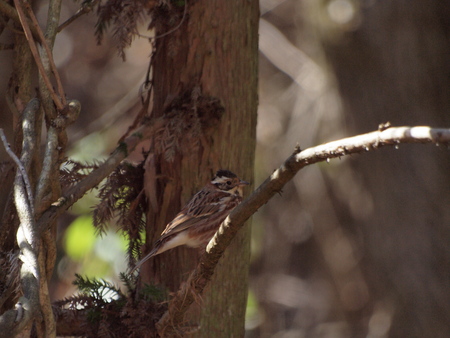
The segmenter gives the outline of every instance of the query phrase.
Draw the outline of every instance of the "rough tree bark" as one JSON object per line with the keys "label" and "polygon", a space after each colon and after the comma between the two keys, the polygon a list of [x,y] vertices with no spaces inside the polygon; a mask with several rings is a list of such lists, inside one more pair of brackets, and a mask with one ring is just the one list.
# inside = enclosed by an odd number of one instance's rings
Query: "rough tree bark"
{"label": "rough tree bark", "polygon": [[[187,14],[180,10],[176,20],[183,20],[181,26],[170,34],[157,38],[153,69],[153,83],[154,93],[152,114],[156,117],[173,111],[173,103],[185,100],[190,102],[191,111],[195,113],[196,105],[200,105],[201,97],[211,100],[218,99],[225,111],[218,121],[205,121],[213,124],[207,134],[199,135],[200,145],[183,144],[180,152],[168,160],[164,153],[147,160],[155,170],[145,184],[157,190],[158,202],[151,204],[147,220],[147,250],[188,199],[210,179],[216,170],[223,168],[231,170],[244,179],[252,182],[255,144],[257,97],[257,81],[258,1],[229,1],[211,2],[202,0],[187,2]],[[195,335],[199,337],[223,337],[242,336],[245,315],[249,258],[249,228],[245,227],[224,256],[209,287],[200,301],[201,313],[191,312],[189,321],[202,327]],[[175,291],[198,260],[198,253],[193,249],[178,248],[154,258],[144,266],[141,273],[145,282],[158,282]],[[170,29],[165,24],[168,20],[156,21],[156,35],[162,35]]]}

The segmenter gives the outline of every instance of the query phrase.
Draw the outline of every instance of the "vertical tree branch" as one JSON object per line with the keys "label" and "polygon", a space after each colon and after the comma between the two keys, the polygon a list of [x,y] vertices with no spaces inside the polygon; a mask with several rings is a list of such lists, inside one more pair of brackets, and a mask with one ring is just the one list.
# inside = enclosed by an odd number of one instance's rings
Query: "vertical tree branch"
{"label": "vertical tree branch", "polygon": [[[6,318],[14,319],[13,322],[6,322],[2,321],[2,325],[9,325],[9,330],[2,332],[11,332],[13,336],[26,326],[30,320],[34,319],[41,309],[39,293],[41,274],[38,259],[40,244],[39,236],[36,226],[33,203],[33,198],[29,196],[30,186],[27,190],[27,185],[30,185],[28,175],[33,157],[33,153],[36,146],[34,137],[35,125],[34,116],[39,107],[39,102],[36,100],[31,100],[24,111],[22,124],[23,134],[22,152],[14,184],[14,199],[17,212],[20,221],[20,225],[17,234],[17,240],[20,250],[20,258],[23,263],[21,270],[21,279],[22,289],[24,296],[16,305],[16,309],[8,311]],[[7,142],[2,130],[0,130],[0,135],[8,152]],[[42,336],[45,334],[42,327],[37,325],[38,335]],[[16,161],[16,156],[11,157]]]}
{"label": "vertical tree branch", "polygon": [[52,88],[52,85],[49,77],[48,62],[46,66],[41,58],[38,53],[37,47],[32,35],[31,30],[29,26],[22,8],[23,3],[19,0],[14,0],[19,17],[27,39],[29,43],[30,49],[32,53],[39,70],[39,74],[40,74],[42,78],[43,84],[45,84],[46,92],[48,92],[56,106],[57,106],[59,110],[62,110],[64,107],[63,103]]}
{"label": "vertical tree branch", "polygon": [[[57,4],[53,4],[54,1],[52,1],[49,8],[48,19],[48,24],[46,34],[46,36],[42,33],[37,20],[29,4],[25,2],[25,7],[31,20],[37,31],[41,44],[44,49],[40,54],[41,58],[43,61],[44,68],[48,77],[49,77],[52,72],[57,85],[59,97],[64,108],[67,104],[65,94],[59,74],[59,73],[55,64],[50,46],[53,47],[57,32],[54,26],[55,19],[57,23],[58,21],[60,8],[61,6],[61,1],[57,1],[56,0]],[[47,60],[48,62],[48,67],[47,64]]]}
{"label": "vertical tree branch", "polygon": [[[47,116],[49,124],[47,146],[42,171],[40,177],[37,191],[38,197],[37,204],[38,210],[42,210],[58,197],[62,193],[59,181],[59,170],[58,166],[60,155],[64,153],[67,138],[65,132],[67,124],[53,125],[59,114],[67,113],[69,120],[63,118],[62,122],[69,122],[74,116],[78,116],[80,106],[67,106],[66,100],[63,88],[53,59],[51,50],[49,46],[53,46],[57,31],[61,6],[61,1],[50,1],[46,34],[45,38],[39,27],[36,19],[29,5],[19,0],[14,1],[29,44],[39,70],[40,93],[43,100],[43,106]],[[51,337],[56,335],[56,327],[51,307],[48,290],[47,279],[51,276],[56,256],[55,229],[54,221],[51,227],[43,233],[41,239],[44,250],[39,253],[38,260],[42,277],[39,291],[42,313],[45,325],[41,330],[46,336]],[[22,7],[26,9],[34,27],[36,27],[42,47],[38,52]],[[56,80],[59,93],[59,97],[53,89],[50,79],[52,71]],[[49,200],[44,202],[44,196],[48,196]],[[55,110],[53,103],[57,106],[58,114]]]}
{"label": "vertical tree branch", "polygon": [[[61,0],[51,0],[49,4],[47,21],[47,25],[45,35],[45,40],[49,47],[53,48],[54,43],[57,32],[57,29],[59,21],[61,6]],[[39,80],[40,91],[42,96],[43,101],[43,105],[47,116],[50,120],[56,118],[56,113],[54,108],[51,102],[51,91],[49,92],[50,89],[45,87],[43,81],[45,79],[40,77]],[[51,72],[50,63],[49,58],[51,58],[51,53],[44,52],[46,51],[42,49],[40,54],[44,67],[47,76],[50,76]]]}

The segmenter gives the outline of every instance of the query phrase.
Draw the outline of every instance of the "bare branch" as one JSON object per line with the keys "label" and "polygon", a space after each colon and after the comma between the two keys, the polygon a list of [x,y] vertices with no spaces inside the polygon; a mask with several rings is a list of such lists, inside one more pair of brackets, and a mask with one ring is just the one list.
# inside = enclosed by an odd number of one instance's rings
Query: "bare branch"
{"label": "bare branch", "polygon": [[[53,46],[54,41],[56,36],[56,24],[53,22],[58,22],[61,3],[61,1],[51,1],[49,8],[49,15],[48,24],[47,28],[46,33],[47,38],[45,37],[33,12],[29,3],[24,4],[30,18],[34,26],[36,26],[40,41],[46,53],[42,56],[43,60],[44,68],[46,68],[46,72],[49,76],[51,70],[54,76],[57,85],[58,91],[59,96],[64,107],[67,106],[66,97],[59,74],[50,49],[49,45]],[[50,68],[48,71],[45,63],[49,63]]]}
{"label": "bare branch", "polygon": [[196,268],[170,302],[167,312],[162,316],[157,325],[160,336],[171,336],[183,322],[185,313],[197,297],[201,294],[213,275],[216,266],[223,253],[245,221],[249,219],[259,208],[265,204],[293,178],[297,172],[308,165],[347,155],[371,151],[386,146],[394,146],[405,143],[430,143],[446,145],[450,145],[450,129],[435,129],[428,127],[398,127],[378,130],[370,133],[347,138],[304,150],[296,149],[292,155],[244,201],[226,218],[213,238],[208,245]]}
{"label": "bare branch", "polygon": [[[28,21],[27,21],[21,5],[24,5],[18,0],[14,0],[18,14],[19,14],[20,21],[25,32],[25,35],[29,43],[30,49],[37,65],[40,73],[51,96],[55,104],[61,112],[64,106],[61,100],[58,96],[53,89],[51,82],[45,71],[44,66],[38,52],[36,44],[31,33],[31,30]],[[33,23],[33,27],[35,27],[36,31],[40,31],[40,28]],[[43,34],[41,31],[39,35]]]}
{"label": "bare branch", "polygon": [[84,1],[82,4],[81,8],[71,17],[65,21],[65,22],[58,26],[57,31],[59,33],[77,19],[83,15],[91,12],[100,0],[93,0],[91,1]]}
{"label": "bare branch", "polygon": [[59,149],[65,145],[59,143],[59,133],[70,124],[76,120],[81,110],[81,104],[76,100],[70,100],[63,112],[67,113],[57,117],[50,126],[48,130],[46,146],[42,169],[38,181],[36,191],[36,200],[40,203],[36,207],[38,218],[43,210],[50,205],[45,205],[44,201],[45,195],[51,195],[52,191],[51,183],[55,181],[53,177],[58,173],[59,167],[58,157]]}
{"label": "bare branch", "polygon": [[[52,49],[58,32],[58,26],[60,18],[61,8],[62,4],[62,0],[50,0],[49,3],[47,17],[47,23],[45,31],[45,41]],[[51,53],[49,53],[48,57],[51,57]]]}
{"label": "bare branch", "polygon": [[19,171],[23,178],[27,193],[28,200],[31,202],[33,200],[32,195],[32,191],[30,181],[26,171],[21,161],[20,160],[12,150],[8,142],[4,133],[3,129],[0,128],[0,137],[3,143],[5,149],[8,154],[13,160],[17,166]]}
{"label": "bare branch", "polygon": [[[26,162],[31,161],[32,154],[35,146],[34,135],[35,126],[34,125],[34,116],[36,112],[39,108],[39,101],[36,99],[34,99],[29,102],[24,111],[23,114],[24,149],[22,150],[23,156],[27,157]],[[9,155],[14,161],[18,167],[19,171],[24,182],[27,197],[31,207],[33,215],[34,213],[34,202],[32,190],[30,181],[28,176],[27,171],[22,162],[15,154],[10,147],[8,143],[5,135],[2,128],[0,131],[0,136],[6,151]]]}

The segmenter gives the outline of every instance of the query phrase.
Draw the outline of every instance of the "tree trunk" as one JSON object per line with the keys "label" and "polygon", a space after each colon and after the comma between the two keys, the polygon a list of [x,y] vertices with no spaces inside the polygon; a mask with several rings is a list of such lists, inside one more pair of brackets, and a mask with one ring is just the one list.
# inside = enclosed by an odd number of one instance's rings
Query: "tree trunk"
{"label": "tree trunk", "polygon": [[[229,169],[245,180],[252,181],[256,133],[258,42],[258,1],[227,1],[209,2],[204,0],[188,2],[187,14],[183,14],[183,7],[155,18],[156,35],[161,37],[156,39],[156,53],[154,57],[153,76],[154,95],[152,112],[153,116],[171,115],[174,119],[183,114],[198,114],[201,130],[200,134],[190,137],[190,142],[184,142],[173,156],[157,148],[154,157],[148,159],[146,187],[155,194],[157,202],[151,200],[147,223],[147,244],[149,249],[166,225],[197,190],[211,179],[217,169]],[[236,337],[243,336],[249,260],[249,238],[250,230],[247,225],[236,238],[219,265],[210,285],[195,307],[200,308],[190,313],[189,322],[201,325],[201,330],[195,334],[199,337]],[[143,281],[153,283],[157,281],[171,290],[177,289],[198,260],[198,252],[192,249],[178,248],[155,257],[142,268]],[[181,26],[169,34],[161,36],[171,29],[167,22],[181,22]],[[217,98],[219,105],[214,103]]]}

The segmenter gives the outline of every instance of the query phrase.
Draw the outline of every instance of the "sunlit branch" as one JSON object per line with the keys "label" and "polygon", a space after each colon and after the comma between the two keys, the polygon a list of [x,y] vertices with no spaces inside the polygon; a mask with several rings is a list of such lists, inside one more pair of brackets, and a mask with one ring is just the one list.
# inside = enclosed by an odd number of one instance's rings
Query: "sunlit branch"
{"label": "sunlit branch", "polygon": [[450,129],[435,129],[428,127],[402,127],[392,128],[380,126],[378,131],[343,139],[307,149],[302,152],[298,147],[291,156],[245,200],[238,206],[234,210],[221,225],[219,229],[208,245],[197,266],[169,303],[168,310],[159,321],[157,326],[160,336],[170,336],[184,322],[184,315],[196,298],[201,294],[213,275],[216,265],[226,249],[238,231],[243,225],[258,209],[269,201],[274,195],[282,190],[283,186],[293,178],[297,172],[308,165],[329,160],[333,158],[340,158],[346,155],[368,152],[387,146],[396,146],[406,143],[431,143],[449,146],[450,142]]}

